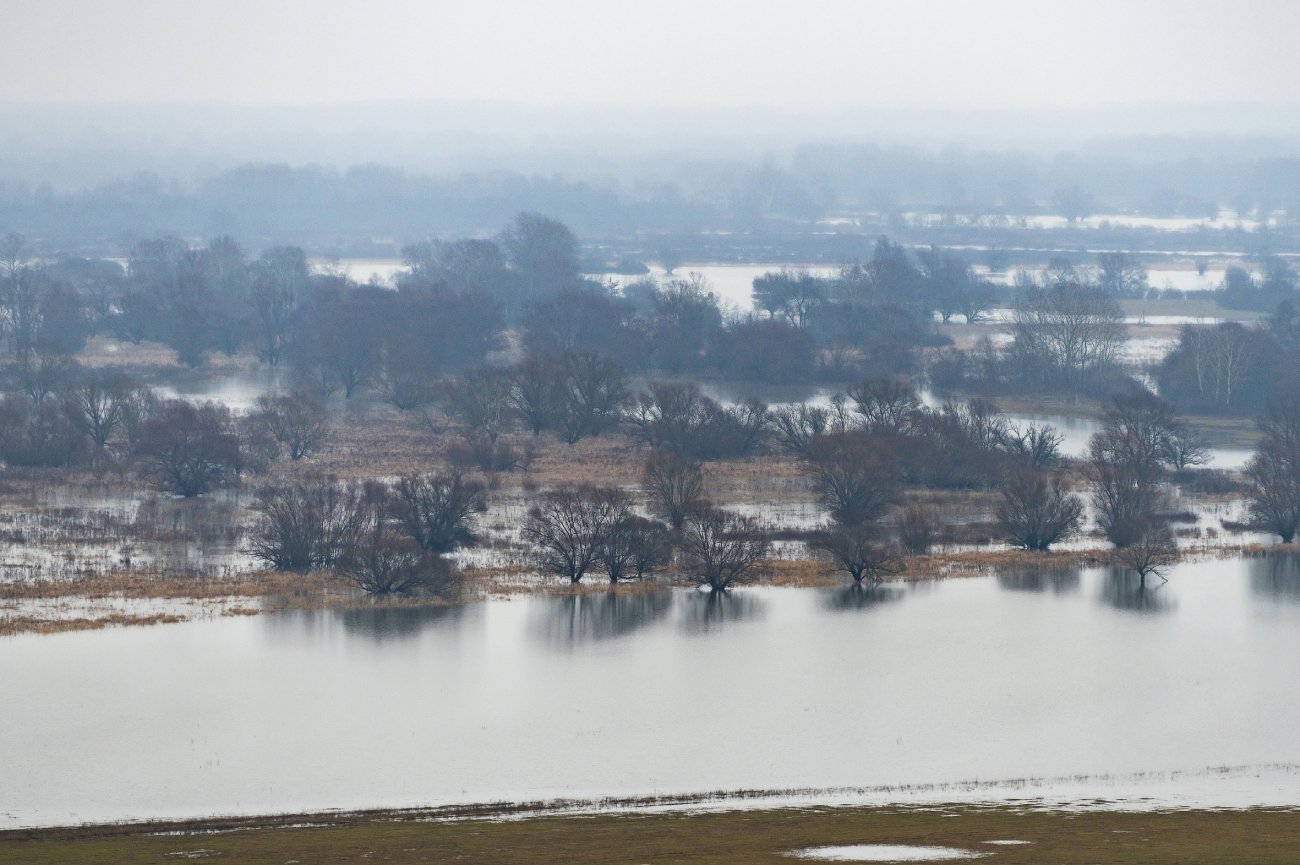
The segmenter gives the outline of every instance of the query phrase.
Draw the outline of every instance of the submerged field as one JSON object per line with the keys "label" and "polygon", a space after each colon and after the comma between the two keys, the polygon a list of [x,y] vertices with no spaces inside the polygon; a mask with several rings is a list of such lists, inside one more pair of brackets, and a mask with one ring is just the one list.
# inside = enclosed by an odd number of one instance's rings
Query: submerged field
{"label": "submerged field", "polygon": [[926,808],[810,808],[689,813],[633,813],[530,817],[519,819],[446,819],[419,812],[382,812],[171,824],[146,824],[0,833],[0,859],[11,865],[161,863],[195,860],[250,864],[375,862],[400,863],[564,863],[673,863],[679,865],[741,865],[801,861],[790,854],[821,846],[874,844],[956,848],[998,865],[1174,865],[1178,863],[1215,863],[1219,865],[1293,865],[1300,845],[1300,812],[1294,810],[1190,811],[1144,813],[1105,811],[1052,812],[962,806]]}

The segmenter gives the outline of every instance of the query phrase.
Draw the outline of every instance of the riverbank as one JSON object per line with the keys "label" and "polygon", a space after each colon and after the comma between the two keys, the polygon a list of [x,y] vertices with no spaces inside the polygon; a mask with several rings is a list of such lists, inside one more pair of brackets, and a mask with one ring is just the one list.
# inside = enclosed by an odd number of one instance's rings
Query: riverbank
{"label": "riverbank", "polygon": [[[479,602],[489,598],[523,594],[578,595],[614,593],[636,595],[690,587],[694,584],[681,576],[611,584],[597,576],[579,584],[509,570],[467,569],[459,598],[370,597],[324,570],[301,574],[261,570],[235,576],[204,579],[171,575],[112,574],[71,582],[48,581],[4,584],[0,589],[0,637],[29,633],[56,633],[176,623],[196,620],[300,610],[342,610],[439,607]],[[1092,568],[1118,567],[1115,550],[1086,548],[1038,552],[1006,549],[972,550],[903,557],[900,572],[881,586],[995,575],[1010,578]],[[852,586],[849,580],[820,558],[771,559],[763,563],[756,584],[765,586],[820,589]],[[1184,562],[1237,558],[1260,558],[1271,554],[1300,552],[1300,545],[1241,543],[1184,549]]]}
{"label": "riverbank", "polygon": [[1291,865],[1300,846],[1300,811],[1293,809],[1208,810],[1137,812],[1104,810],[1052,811],[962,805],[918,807],[812,807],[756,810],[594,813],[521,816],[513,810],[377,811],[99,826],[0,832],[0,859],[12,865],[159,863],[207,859],[239,863],[448,862],[519,863],[579,865],[586,863],[683,863],[743,865],[789,861],[793,852],[826,846],[875,844],[955,848],[994,865],[1139,865],[1210,862],[1220,865]]}

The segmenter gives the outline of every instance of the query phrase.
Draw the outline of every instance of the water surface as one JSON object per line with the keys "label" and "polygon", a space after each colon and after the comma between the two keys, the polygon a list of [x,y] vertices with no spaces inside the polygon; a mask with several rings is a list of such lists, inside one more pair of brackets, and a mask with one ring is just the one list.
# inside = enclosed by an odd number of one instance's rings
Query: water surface
{"label": "water surface", "polygon": [[990,792],[977,786],[998,779],[1084,777],[1076,785],[1084,795],[1115,794],[1113,779],[1138,772],[1205,774],[1207,767],[1282,765],[1280,777],[1233,776],[1230,787],[1181,782],[1172,790],[1193,803],[1300,800],[1300,719],[1300,564],[1290,557],[1184,564],[1162,585],[1142,590],[1131,575],[1102,570],[884,586],[879,590],[741,589],[721,598],[688,591],[518,597],[455,608],[291,612],[162,626],[0,639],[0,826],[95,820],[722,790],[961,784],[992,799],[1025,796],[1015,782]]}

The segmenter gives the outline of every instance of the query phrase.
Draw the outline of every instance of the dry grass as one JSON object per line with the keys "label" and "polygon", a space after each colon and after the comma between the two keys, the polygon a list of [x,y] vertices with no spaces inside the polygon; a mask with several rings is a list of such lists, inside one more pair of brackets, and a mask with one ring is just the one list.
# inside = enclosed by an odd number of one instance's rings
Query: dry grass
{"label": "dry grass", "polygon": [[[339,813],[0,832],[0,860],[13,865],[164,863],[196,858],[243,863],[457,862],[544,865],[597,865],[601,863],[642,863],[652,865],[752,865],[798,861],[788,858],[791,851],[822,845],[893,844],[954,847],[984,854],[989,865],[1184,865],[1294,865],[1300,844],[1300,812],[1290,809],[1211,811],[1132,812],[1096,810],[1057,812],[1006,807],[946,806],[920,807],[809,807],[805,808],[566,814],[562,805],[548,813],[486,808]],[[1016,845],[989,844],[1000,839],[1024,842]]]}
{"label": "dry grass", "polygon": [[303,574],[263,570],[225,577],[193,579],[155,571],[122,571],[70,581],[58,580],[24,580],[0,585],[0,597],[6,600],[49,599],[72,596],[92,599],[112,597],[135,599],[211,599],[237,597],[250,598],[276,597],[289,599],[343,591],[345,585],[328,573],[319,571]]}
{"label": "dry grass", "polygon": [[27,616],[0,617],[0,637],[28,633],[50,634],[77,631],[95,630],[114,626],[167,624],[185,621],[186,617],[178,614],[160,613],[137,615],[112,613],[101,616],[53,619]]}

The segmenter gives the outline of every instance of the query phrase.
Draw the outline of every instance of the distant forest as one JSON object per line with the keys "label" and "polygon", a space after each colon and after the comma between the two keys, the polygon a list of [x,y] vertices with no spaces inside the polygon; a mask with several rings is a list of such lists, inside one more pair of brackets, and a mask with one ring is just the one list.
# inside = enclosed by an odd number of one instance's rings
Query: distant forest
{"label": "distant forest", "polygon": [[[811,144],[764,163],[682,156],[628,163],[620,172],[597,176],[510,171],[427,174],[379,165],[360,165],[342,170],[318,165],[242,164],[183,181],[146,171],[89,186],[60,190],[46,183],[0,178],[0,230],[21,232],[37,250],[122,255],[141,239],[168,232],[193,240],[229,234],[260,248],[293,243],[315,254],[395,255],[404,243],[433,236],[486,236],[521,210],[551,213],[595,244],[617,246],[633,236],[674,236],[687,255],[722,260],[763,254],[763,236],[780,236],[780,257],[750,260],[833,260],[859,256],[868,250],[855,248],[851,257],[834,251],[834,237],[851,229],[826,219],[855,217],[870,238],[884,231],[905,242],[958,243],[1006,226],[955,229],[952,223],[909,234],[902,213],[960,216],[1057,214],[1077,220],[1092,214],[1135,213],[1151,216],[1212,217],[1221,210],[1277,219],[1276,234],[1263,241],[1234,232],[1201,232],[1212,245],[1198,241],[1188,248],[1240,249],[1244,246],[1272,246],[1275,251],[1294,251],[1295,214],[1300,214],[1300,159],[1262,156],[1199,157],[1183,148],[1164,158],[1134,148],[1050,156],[1022,152],[928,151],[916,148],[847,144]],[[1068,230],[1055,232],[1066,246],[1072,241]],[[1005,230],[993,242],[1007,242]]]}

